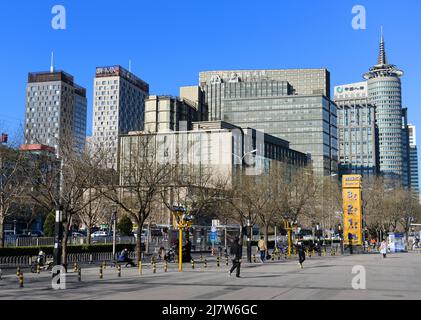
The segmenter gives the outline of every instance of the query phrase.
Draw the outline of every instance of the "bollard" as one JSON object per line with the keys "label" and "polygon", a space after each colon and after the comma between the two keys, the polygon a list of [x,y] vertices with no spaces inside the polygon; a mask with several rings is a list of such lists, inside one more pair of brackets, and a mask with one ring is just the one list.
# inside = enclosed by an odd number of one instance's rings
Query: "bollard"
{"label": "bollard", "polygon": [[106,267],[106,262],[104,260],[103,264],[103,268],[105,271]]}
{"label": "bollard", "polygon": [[19,277],[19,282],[20,288],[23,288],[24,286],[24,277],[22,272],[21,271],[19,275],[18,279]]}
{"label": "bollard", "polygon": [[36,273],[39,274],[40,274],[40,270],[41,272],[40,267],[39,263],[38,262],[36,268]]}
{"label": "bollard", "polygon": [[16,272],[16,276],[19,277],[21,273],[21,271],[20,267],[18,267]]}
{"label": "bollard", "polygon": [[103,279],[103,265],[100,266],[99,274],[99,278],[102,279]]}
{"label": "bollard", "polygon": [[229,259],[227,255],[226,258],[226,266],[229,266]]}
{"label": "bollard", "polygon": [[121,265],[118,265],[117,268],[118,273],[118,277],[121,278]]}
{"label": "bollard", "polygon": [[220,258],[218,255],[217,260],[217,267],[220,268]]}
{"label": "bollard", "polygon": [[312,256],[316,257],[314,256],[316,256],[315,251],[315,249],[313,249],[312,252]]}
{"label": "bollard", "polygon": [[152,264],[153,269],[153,273],[156,274],[157,272],[157,268],[155,260]]}
{"label": "bollard", "polygon": [[271,260],[271,261],[275,261],[275,253],[272,253]]}
{"label": "bollard", "polygon": [[168,263],[169,262],[165,261],[164,268],[164,272],[167,273],[168,271]]}
{"label": "bollard", "polygon": [[207,266],[207,261],[205,258],[204,263],[204,267],[206,270]]}
{"label": "bollard", "polygon": [[195,262],[192,258],[191,262],[191,266],[194,271],[195,268]]}
{"label": "bollard", "polygon": [[80,272],[82,272],[80,267],[78,267],[78,282],[81,282],[82,280],[82,273]]}
{"label": "bollard", "polygon": [[203,261],[203,255],[201,253],[200,260],[202,263]]}
{"label": "bollard", "polygon": [[253,253],[253,263],[256,263],[257,262],[256,257],[255,253],[254,255]]}
{"label": "bollard", "polygon": [[75,261],[74,266],[74,271],[75,273],[78,272],[78,265]]}
{"label": "bollard", "polygon": [[142,276],[143,274],[143,268],[142,261],[140,260],[138,265],[139,267],[138,266],[139,271],[139,275]]}

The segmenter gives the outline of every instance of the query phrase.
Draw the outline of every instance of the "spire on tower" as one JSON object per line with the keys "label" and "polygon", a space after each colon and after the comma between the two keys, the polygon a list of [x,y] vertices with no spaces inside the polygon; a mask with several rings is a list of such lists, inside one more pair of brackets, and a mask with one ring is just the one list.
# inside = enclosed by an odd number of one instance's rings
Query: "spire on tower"
{"label": "spire on tower", "polygon": [[387,58],[386,54],[384,38],[383,33],[383,27],[382,25],[381,30],[380,48],[380,49],[378,61],[378,65],[387,65]]}

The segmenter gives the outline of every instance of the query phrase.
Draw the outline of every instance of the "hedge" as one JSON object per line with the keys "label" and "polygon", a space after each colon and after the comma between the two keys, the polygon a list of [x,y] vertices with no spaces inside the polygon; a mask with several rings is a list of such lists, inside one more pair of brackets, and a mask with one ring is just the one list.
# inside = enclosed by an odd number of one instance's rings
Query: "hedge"
{"label": "hedge", "polygon": [[[0,249],[0,257],[17,256],[37,256],[41,249],[45,254],[49,255],[53,254],[54,246],[41,246],[39,247],[12,247],[4,248]],[[113,247],[112,244],[99,244],[95,245],[69,245],[67,248],[67,253],[71,254],[84,253],[95,253],[112,252]],[[116,244],[116,250],[117,252],[121,251],[126,248],[130,251],[135,251],[135,245],[131,244]]]}

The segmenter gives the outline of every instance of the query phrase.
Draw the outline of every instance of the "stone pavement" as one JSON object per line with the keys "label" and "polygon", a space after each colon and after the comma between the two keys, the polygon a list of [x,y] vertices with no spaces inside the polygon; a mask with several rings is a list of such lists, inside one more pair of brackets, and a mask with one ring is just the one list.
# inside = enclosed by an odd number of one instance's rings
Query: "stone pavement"
{"label": "stone pavement", "polygon": [[[326,299],[421,299],[421,254],[417,253],[390,254],[384,261],[379,254],[309,258],[305,263],[304,269],[300,269],[296,260],[251,264],[245,264],[242,270],[242,278],[228,278],[228,269],[223,261],[219,269],[211,258],[206,269],[199,262],[193,271],[190,264],[185,264],[183,273],[178,273],[176,264],[171,264],[168,273],[165,273],[162,264],[157,265],[157,273],[153,274],[150,265],[146,267],[141,277],[136,268],[122,268],[122,277],[118,278],[116,269],[108,267],[104,272],[104,279],[99,279],[99,266],[82,269],[82,282],[78,282],[76,274],[70,271],[67,277],[67,290],[54,291],[51,286],[51,275],[47,273],[39,275],[25,273],[25,287],[20,289],[16,276],[10,272],[0,280],[0,299],[28,300],[33,299],[54,300],[101,300],[105,299],[118,300],[277,300],[297,299],[301,300]],[[366,268],[367,290],[353,290],[351,281],[356,275],[351,272],[356,264]]]}

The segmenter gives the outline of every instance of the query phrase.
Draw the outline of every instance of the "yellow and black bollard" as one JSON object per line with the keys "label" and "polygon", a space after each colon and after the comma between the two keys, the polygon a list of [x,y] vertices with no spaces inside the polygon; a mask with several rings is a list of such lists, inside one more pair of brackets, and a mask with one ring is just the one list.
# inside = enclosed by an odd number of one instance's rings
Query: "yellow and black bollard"
{"label": "yellow and black bollard", "polygon": [[36,268],[36,273],[39,274],[40,274],[41,270],[40,265],[38,262]]}
{"label": "yellow and black bollard", "polygon": [[207,269],[207,261],[205,258],[204,263],[204,268]]}
{"label": "yellow and black bollard", "polygon": [[106,262],[104,260],[103,264],[103,268],[105,271],[106,267]]}
{"label": "yellow and black bollard", "polygon": [[99,278],[102,279],[103,279],[103,273],[104,269],[103,271],[103,265],[100,266],[99,274]]}
{"label": "yellow and black bollard", "polygon": [[118,265],[117,268],[118,273],[118,277],[121,278],[121,272],[122,268],[121,270],[121,265]]}
{"label": "yellow and black bollard", "polygon": [[271,260],[271,261],[275,261],[275,253],[272,253]]}
{"label": "yellow and black bollard", "polygon": [[201,253],[200,260],[202,263],[203,261],[203,255]]}
{"label": "yellow and black bollard", "polygon": [[20,288],[23,288],[24,286],[24,277],[22,272],[20,272],[19,277],[18,275],[19,283]]}
{"label": "yellow and black bollard", "polygon": [[194,271],[195,268],[195,262],[192,258],[191,262],[191,266]]}
{"label": "yellow and black bollard", "polygon": [[153,269],[153,273],[156,274],[157,272],[157,266],[155,261],[154,260],[152,265]]}
{"label": "yellow and black bollard", "polygon": [[226,258],[226,266],[229,266],[229,259],[227,255]]}
{"label": "yellow and black bollard", "polygon": [[256,257],[255,253],[254,255],[253,253],[253,263],[256,263],[257,262]]}
{"label": "yellow and black bollard", "polygon": [[21,273],[21,271],[20,267],[18,267],[16,272],[16,276],[19,277]]}
{"label": "yellow and black bollard", "polygon": [[217,260],[217,267],[220,268],[220,258],[218,255]]}
{"label": "yellow and black bollard", "polygon": [[168,271],[168,263],[169,262],[165,261],[164,268],[164,272],[167,273]]}
{"label": "yellow and black bollard", "polygon": [[78,282],[81,282],[82,280],[82,271],[80,265],[78,268]]}

